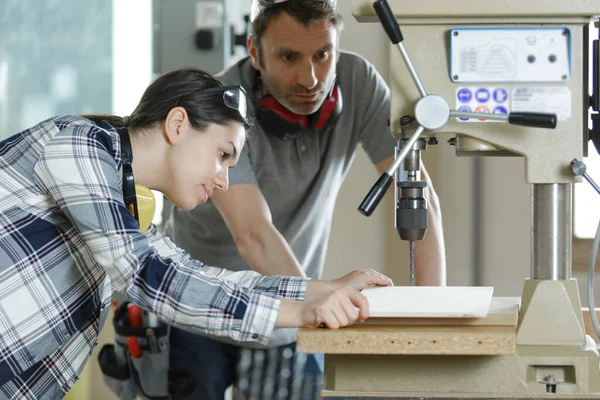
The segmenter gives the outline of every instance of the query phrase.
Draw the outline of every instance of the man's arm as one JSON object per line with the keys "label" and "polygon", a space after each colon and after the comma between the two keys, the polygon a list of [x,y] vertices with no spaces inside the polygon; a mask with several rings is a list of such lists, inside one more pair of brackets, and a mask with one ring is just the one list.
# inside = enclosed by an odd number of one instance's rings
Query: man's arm
{"label": "man's arm", "polygon": [[[445,248],[442,225],[442,218],[439,200],[423,162],[421,168],[422,179],[427,182],[427,187],[424,193],[428,203],[428,228],[423,240],[415,241],[415,283],[420,286],[446,286],[446,265]],[[394,161],[394,157],[392,156],[376,164],[376,168],[380,174],[384,173],[390,168]],[[392,186],[390,191],[393,193],[394,187]]]}
{"label": "man's arm", "polygon": [[264,275],[306,276],[285,239],[273,224],[270,210],[260,190],[256,184],[237,184],[230,186],[227,192],[215,193],[213,197],[213,202],[221,214],[232,235],[240,254],[248,263],[252,269]]}

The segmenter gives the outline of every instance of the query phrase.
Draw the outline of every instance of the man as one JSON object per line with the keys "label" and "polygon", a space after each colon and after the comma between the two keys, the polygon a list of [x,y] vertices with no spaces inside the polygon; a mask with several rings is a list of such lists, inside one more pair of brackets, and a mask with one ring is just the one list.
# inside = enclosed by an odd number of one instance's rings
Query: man
{"label": "man", "polygon": [[[267,2],[253,1],[252,33],[247,42],[250,56],[225,71],[220,78],[226,85],[242,84],[248,93],[250,110],[259,120],[235,168],[231,171],[229,192],[214,195],[212,204],[187,212],[172,210],[165,226],[165,233],[177,244],[206,262],[236,270],[251,268],[265,275],[292,275],[318,278],[322,271],[336,196],[353,159],[356,146],[361,143],[380,174],[393,164],[395,139],[389,134],[389,89],[372,65],[356,54],[339,51],[338,46],[342,23],[335,11],[335,1],[302,0]],[[240,347],[173,329],[171,337],[171,363],[192,370],[196,380],[196,392],[187,398],[222,399],[224,391],[235,379],[240,358]],[[436,194],[431,186],[427,172],[423,170],[424,177],[429,183],[429,228],[424,240],[415,245],[416,283],[422,285],[445,285],[445,260],[440,211]],[[295,330],[279,330],[269,344],[269,348],[294,349]],[[309,355],[303,371],[310,376],[322,374],[322,356]]]}

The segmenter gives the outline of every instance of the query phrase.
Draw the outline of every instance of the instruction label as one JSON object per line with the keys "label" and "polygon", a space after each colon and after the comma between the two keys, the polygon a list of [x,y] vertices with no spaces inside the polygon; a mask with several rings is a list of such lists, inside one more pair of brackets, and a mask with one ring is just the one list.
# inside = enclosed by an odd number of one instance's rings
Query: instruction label
{"label": "instruction label", "polygon": [[570,120],[571,116],[571,93],[568,87],[515,87],[512,91],[512,111],[517,112],[534,112],[556,114],[559,121],[563,121]]}
{"label": "instruction label", "polygon": [[450,36],[450,77],[455,82],[478,84],[496,82],[524,83],[529,82],[567,82],[571,75],[571,30],[564,27],[553,27],[545,26],[528,28],[514,27],[501,28],[497,27],[465,27],[452,29]]}

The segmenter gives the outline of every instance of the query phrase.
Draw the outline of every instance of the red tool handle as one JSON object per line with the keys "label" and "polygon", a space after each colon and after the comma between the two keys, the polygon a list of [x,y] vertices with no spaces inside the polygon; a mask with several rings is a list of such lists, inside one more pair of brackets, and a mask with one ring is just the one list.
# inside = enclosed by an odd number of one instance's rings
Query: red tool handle
{"label": "red tool handle", "polygon": [[128,348],[130,353],[133,358],[138,358],[142,356],[142,352],[140,343],[138,341],[135,336],[129,336],[128,339]]}
{"label": "red tool handle", "polygon": [[142,310],[137,306],[133,304],[129,304],[128,307],[128,317],[129,325],[132,327],[142,327],[143,325]]}
{"label": "red tool handle", "polygon": [[[128,322],[131,327],[142,327],[143,325],[142,310],[137,306],[133,304],[128,304]],[[128,348],[130,353],[133,358],[138,358],[142,356],[142,351],[141,346],[139,342],[135,336],[128,336]]]}

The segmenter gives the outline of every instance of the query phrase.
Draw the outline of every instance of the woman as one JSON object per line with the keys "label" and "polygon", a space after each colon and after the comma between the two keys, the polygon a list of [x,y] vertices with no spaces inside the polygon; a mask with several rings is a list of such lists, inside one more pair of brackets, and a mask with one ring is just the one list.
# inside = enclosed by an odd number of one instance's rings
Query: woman
{"label": "woman", "polygon": [[123,119],[110,116],[60,116],[52,118],[0,142],[0,398],[61,398],[76,381],[96,343],[115,291],[124,293],[131,301],[155,314],[164,322],[200,334],[229,337],[239,341],[267,342],[274,328],[324,325],[337,329],[368,317],[368,302],[358,291],[369,286],[392,284],[388,278],[371,270],[353,272],[335,281],[321,281],[292,277],[264,277],[252,271],[234,273],[193,260],[151,226],[143,235],[135,217],[125,205],[122,190],[123,166],[122,141],[130,140],[133,158],[132,171],[137,183],[162,192],[181,209],[189,209],[207,201],[215,190],[226,190],[228,185],[227,169],[234,166],[245,141],[246,115],[246,97],[242,87],[224,87],[211,76],[199,70],[183,69],[161,76],[148,87],[133,114]]}

